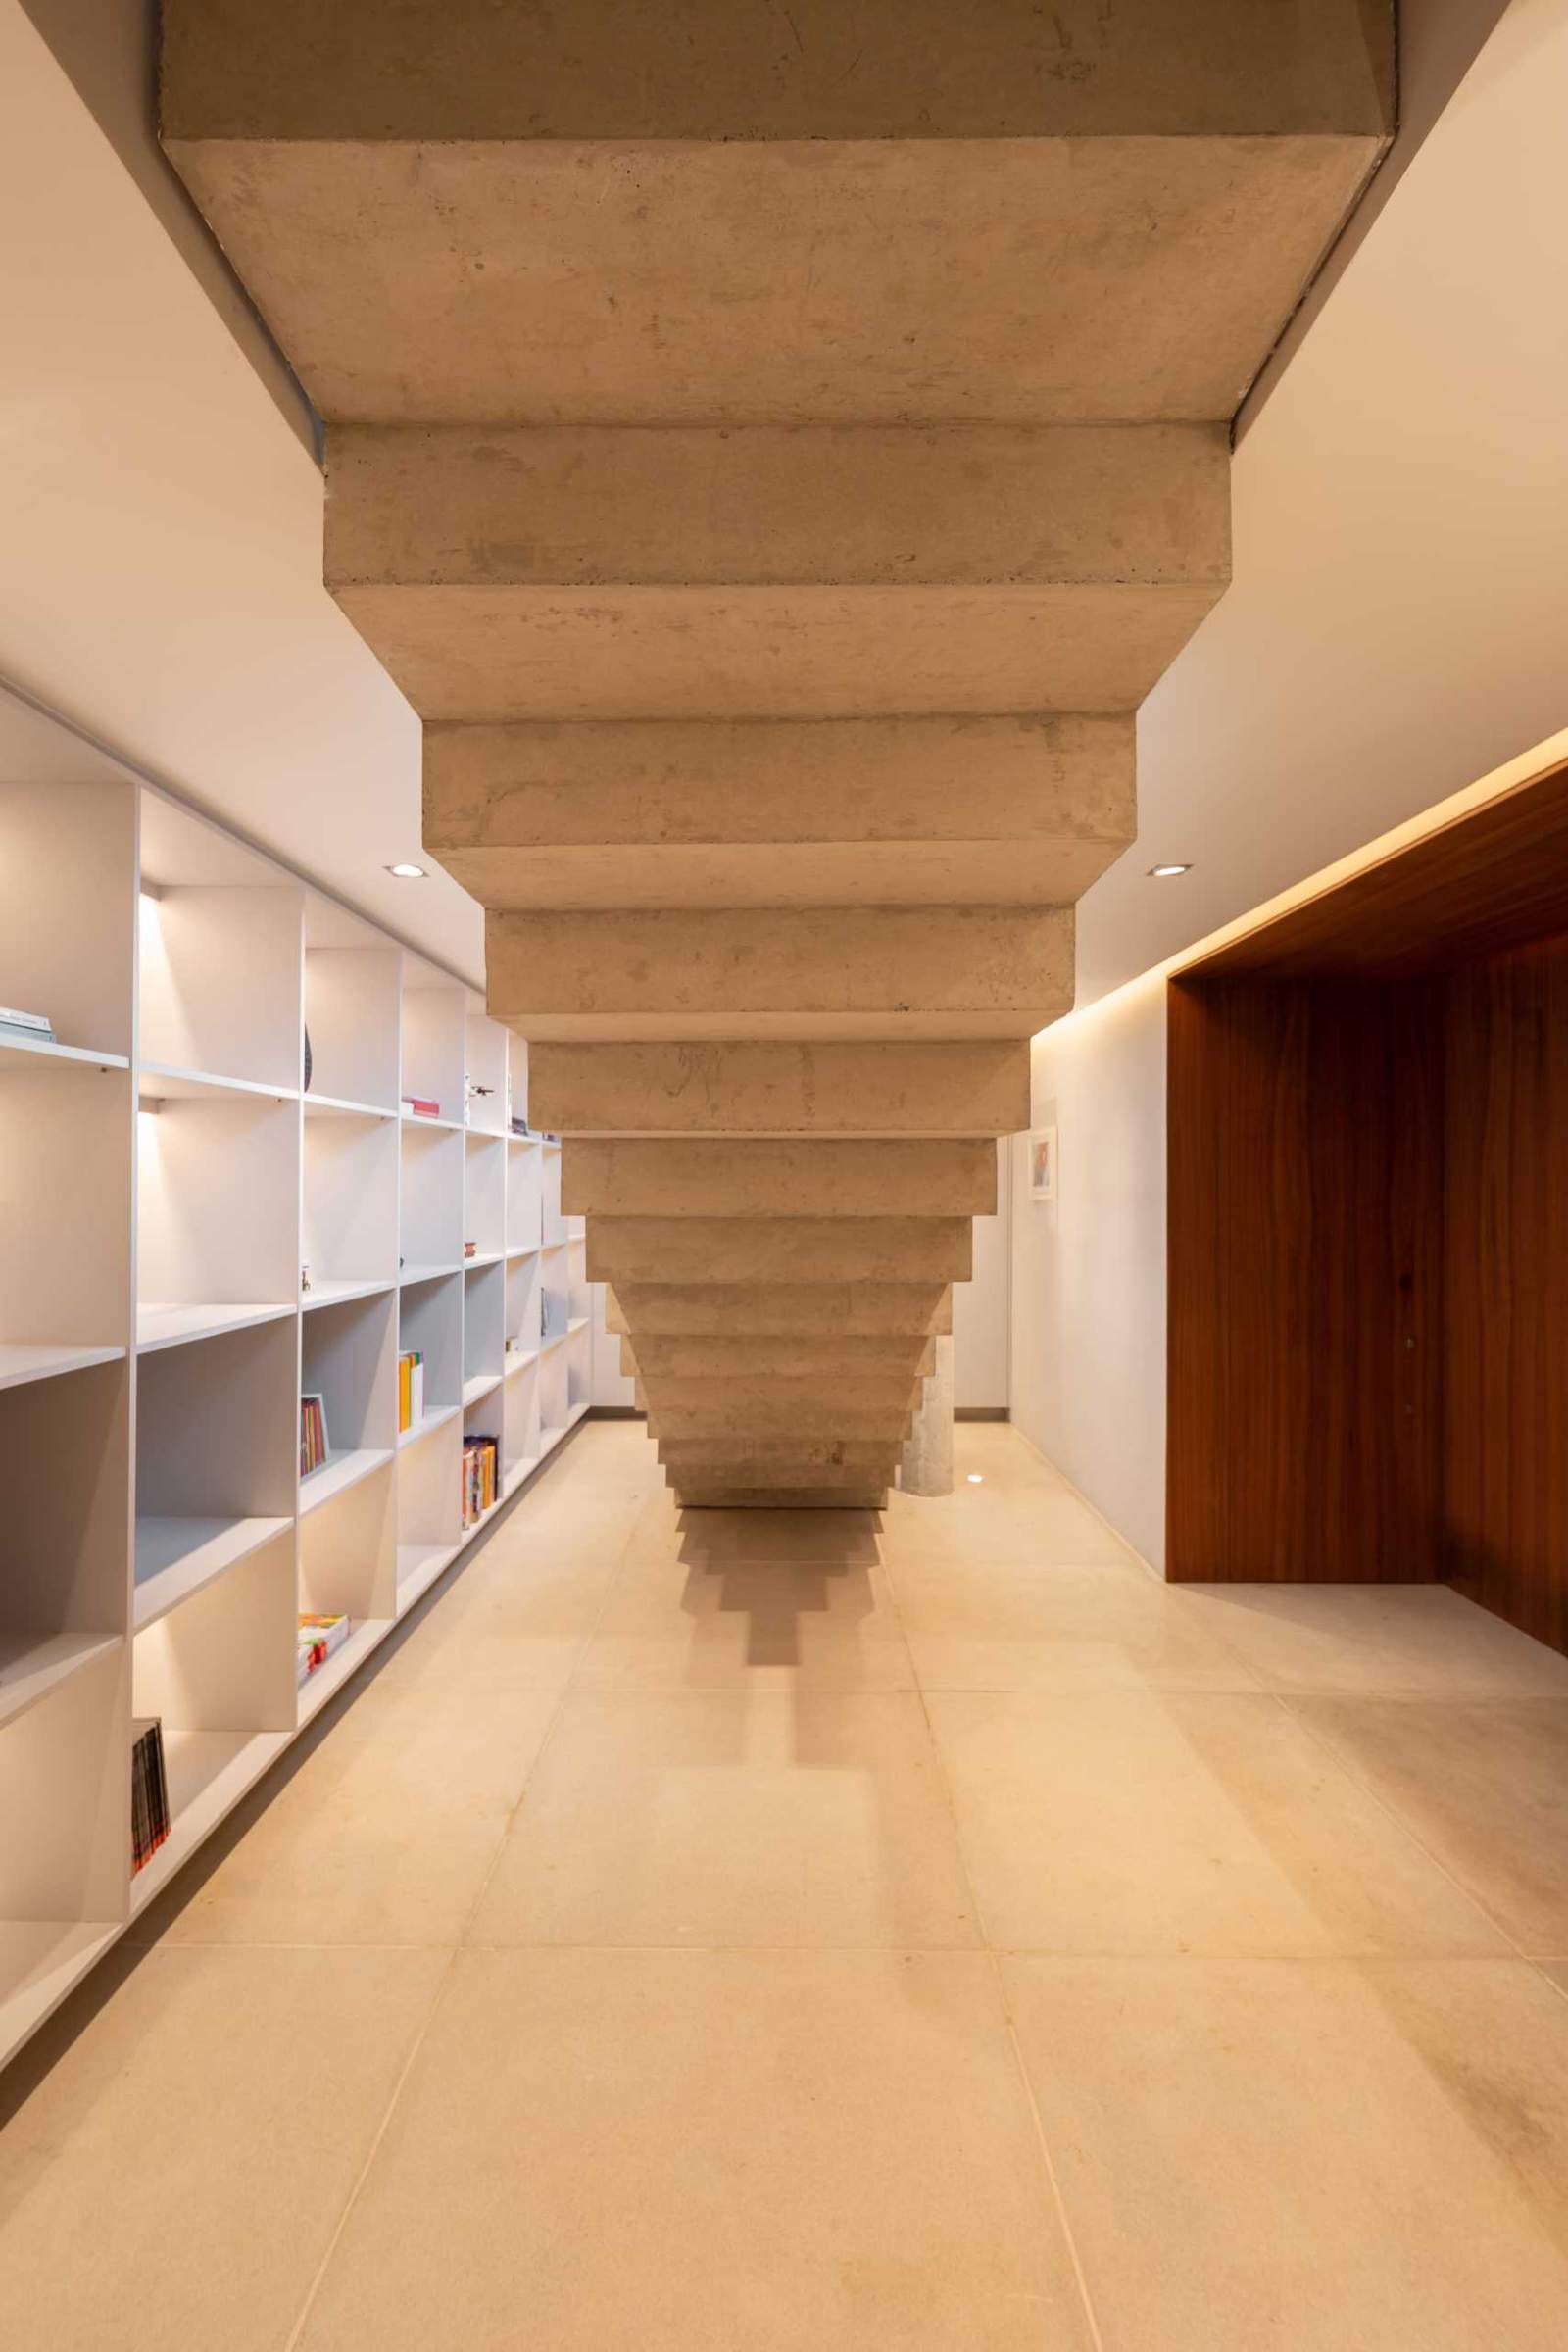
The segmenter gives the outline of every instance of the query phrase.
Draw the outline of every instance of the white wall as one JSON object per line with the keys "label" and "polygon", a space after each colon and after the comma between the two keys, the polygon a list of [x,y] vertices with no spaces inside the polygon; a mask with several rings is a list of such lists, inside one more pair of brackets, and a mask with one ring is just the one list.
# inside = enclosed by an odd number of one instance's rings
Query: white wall
{"label": "white wall", "polygon": [[1012,1141],[1011,1420],[1061,1470],[1151,1565],[1163,1572],[1165,1426],[1166,1071],[1165,983],[1161,975],[1139,981],[1037,1036],[1033,1043],[1033,1113],[1036,1126],[1056,1126],[1059,1157],[1056,1201],[1037,1203],[1028,1193],[1027,1138]]}
{"label": "white wall", "polygon": [[998,1214],[973,1220],[973,1271],[970,1283],[954,1286],[955,1403],[957,1408],[1006,1408],[1010,1393],[1009,1356],[1011,1224],[1011,1152],[1008,1141],[999,1144]]}

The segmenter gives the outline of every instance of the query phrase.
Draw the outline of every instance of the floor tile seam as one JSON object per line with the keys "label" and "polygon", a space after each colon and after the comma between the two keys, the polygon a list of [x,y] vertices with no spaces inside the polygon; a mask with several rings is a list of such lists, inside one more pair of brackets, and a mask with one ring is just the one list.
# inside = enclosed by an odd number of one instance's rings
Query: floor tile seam
{"label": "floor tile seam", "polygon": [[1047,2200],[1067,2254],[1092,2352],[1105,2352],[1104,2339],[1089,2287],[1086,2271],[1070,2222],[1039,2102],[1025,2063],[996,1948],[993,1944],[964,1837],[947,1761],[922,1690],[918,1695],[937,1779],[952,1827],[955,1845],[984,1955],[990,1963],[991,1975],[1020,2088],[1034,2127],[1036,2148],[1048,2190]]}
{"label": "floor tile seam", "polygon": [[1356,1768],[1323,1731],[1300,1715],[1291,1701],[1308,1694],[1276,1692],[1272,1694],[1286,1718],[1328,1756],[1348,1781],[1414,1846],[1452,1888],[1495,1931],[1515,1958],[1534,1968],[1535,1958],[1481,1895],[1433,1847],[1415,1824]]}
{"label": "floor tile seam", "polygon": [[296,2352],[352,2215],[361,2198],[392,2122],[397,2107],[447,1990],[456,1976],[467,1933],[491,1885],[515,1818],[559,1722],[566,1693],[566,1685],[553,1694],[554,1702],[541,1741],[525,1773],[516,1799],[506,1811],[488,1863],[436,1984],[431,2003],[394,2084],[364,2162],[356,2176],[281,2352]]}
{"label": "floor tile seam", "polygon": [[362,2163],[350,2184],[318,2263],[308,2283],[296,2318],[279,2352],[297,2352],[328,2271],[382,2146],[401,2096],[432,2028],[436,2016],[456,1972],[460,1953],[453,1947],[432,1988],[430,2001],[397,2075]]}

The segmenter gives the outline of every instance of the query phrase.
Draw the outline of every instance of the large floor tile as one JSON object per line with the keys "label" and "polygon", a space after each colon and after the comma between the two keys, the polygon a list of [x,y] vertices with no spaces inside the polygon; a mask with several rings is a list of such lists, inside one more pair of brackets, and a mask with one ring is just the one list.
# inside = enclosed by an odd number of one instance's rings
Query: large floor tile
{"label": "large floor tile", "polygon": [[1036,1569],[1051,1563],[1138,1565],[1135,1554],[1063,1481],[1048,1482],[1027,1489],[972,1487],[961,1477],[951,1495],[920,1499],[894,1493],[882,1517],[883,1557],[895,1563],[905,1559],[971,1559]]}
{"label": "large floor tile", "polygon": [[405,1638],[376,1680],[380,1686],[416,1688],[560,1690],[570,1678],[618,1574],[620,1544],[583,1558],[539,1546],[522,1559],[490,1562],[484,1557],[455,1583]]}
{"label": "large floor tile", "polygon": [[550,1692],[462,1690],[436,1695],[375,1689],[345,1714],[163,1933],[178,1942],[455,1944],[495,1858],[558,1703]]}
{"label": "large floor tile", "polygon": [[437,2013],[303,2331],[300,2352],[1086,2352],[1087,2337],[989,1962],[978,1955],[506,1952],[466,1955]]}
{"label": "large floor tile", "polygon": [[901,1619],[921,1684],[931,1690],[1054,1690],[1088,1688],[1254,1690],[1258,1676],[1207,1629],[1200,1613],[1179,1590],[1160,1584],[1146,1569],[1119,1564],[1030,1567],[957,1555],[948,1559],[896,1558],[891,1574]]}
{"label": "large floor tile", "polygon": [[922,1705],[916,1695],[804,1691],[568,1693],[470,1933],[470,1941],[649,1945],[966,1945],[977,1939],[967,1885]]}
{"label": "large floor tile", "polygon": [[1568,1701],[1529,1699],[1462,1702],[1296,1699],[1291,1709],[1316,1731],[1527,1950],[1548,1954],[1568,1951]]}
{"label": "large floor tile", "polygon": [[1261,1695],[1100,1690],[1046,1695],[933,1693],[928,1699],[987,1936],[996,1946],[1077,1954],[1478,1953],[1505,1947],[1476,1907],[1276,1700]]}
{"label": "large floor tile", "polygon": [[416,1952],[161,1950],[146,1955],[0,2132],[0,2339],[21,2352],[281,2352],[367,2157],[447,1964],[443,1955]]}
{"label": "large floor tile", "polygon": [[574,1677],[578,1688],[822,1687],[848,1689],[912,1689],[915,1677],[885,1571],[871,1563],[823,1564],[743,1559],[734,1561],[633,1563],[619,1579]]}
{"label": "large floor tile", "polygon": [[1568,2318],[1568,2007],[1531,1970],[1514,1962],[1087,1962],[1013,1960],[1004,1974],[1088,2287],[1109,2352],[1559,2352]]}
{"label": "large floor tile", "polygon": [[1287,1691],[1355,1695],[1451,1695],[1554,1694],[1568,1698],[1568,1660],[1441,1585],[1185,1585],[1219,1636],[1249,1659],[1269,1685]]}

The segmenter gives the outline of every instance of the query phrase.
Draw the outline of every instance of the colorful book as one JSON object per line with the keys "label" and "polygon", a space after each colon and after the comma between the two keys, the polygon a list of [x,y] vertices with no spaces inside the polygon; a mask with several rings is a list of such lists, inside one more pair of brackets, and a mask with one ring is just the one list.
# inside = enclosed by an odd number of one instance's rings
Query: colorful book
{"label": "colorful book", "polygon": [[411,1096],[402,1099],[402,1108],[412,1115],[429,1118],[437,1118],[441,1115],[439,1102],[435,1099]]}
{"label": "colorful book", "polygon": [[409,1350],[400,1354],[398,1361],[399,1388],[398,1426],[400,1433],[410,1431],[422,1418],[424,1409],[424,1379],[422,1351]]}
{"label": "colorful book", "polygon": [[328,1457],[329,1449],[323,1396],[318,1394],[306,1394],[301,1396],[300,1419],[300,1476],[304,1478],[324,1465]]}
{"label": "colorful book", "polygon": [[348,1639],[352,1628],[352,1620],[344,1613],[315,1614],[301,1613],[298,1623],[297,1647],[297,1687],[302,1687]]}
{"label": "colorful book", "polygon": [[161,1719],[134,1719],[131,1726],[133,1738],[131,1764],[131,1820],[132,1873],[140,1870],[170,1836],[171,1819]]}
{"label": "colorful book", "polygon": [[465,1439],[463,1449],[461,1501],[463,1526],[473,1526],[499,1500],[499,1441],[494,1435],[476,1435]]}

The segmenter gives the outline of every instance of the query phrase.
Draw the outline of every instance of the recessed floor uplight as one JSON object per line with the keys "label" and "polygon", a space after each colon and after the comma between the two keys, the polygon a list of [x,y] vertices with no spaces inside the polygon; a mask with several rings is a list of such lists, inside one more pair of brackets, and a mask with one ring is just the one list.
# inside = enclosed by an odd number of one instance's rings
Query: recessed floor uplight
{"label": "recessed floor uplight", "polygon": [[426,878],[428,870],[416,863],[404,861],[387,864],[385,869],[392,877],[403,879],[416,879]]}
{"label": "recessed floor uplight", "polygon": [[976,1484],[983,1483],[983,1474],[975,1473],[969,1473],[967,1476],[967,1483]]}
{"label": "recessed floor uplight", "polygon": [[1156,864],[1148,869],[1150,878],[1172,878],[1183,875],[1192,870],[1191,862],[1165,862]]}

